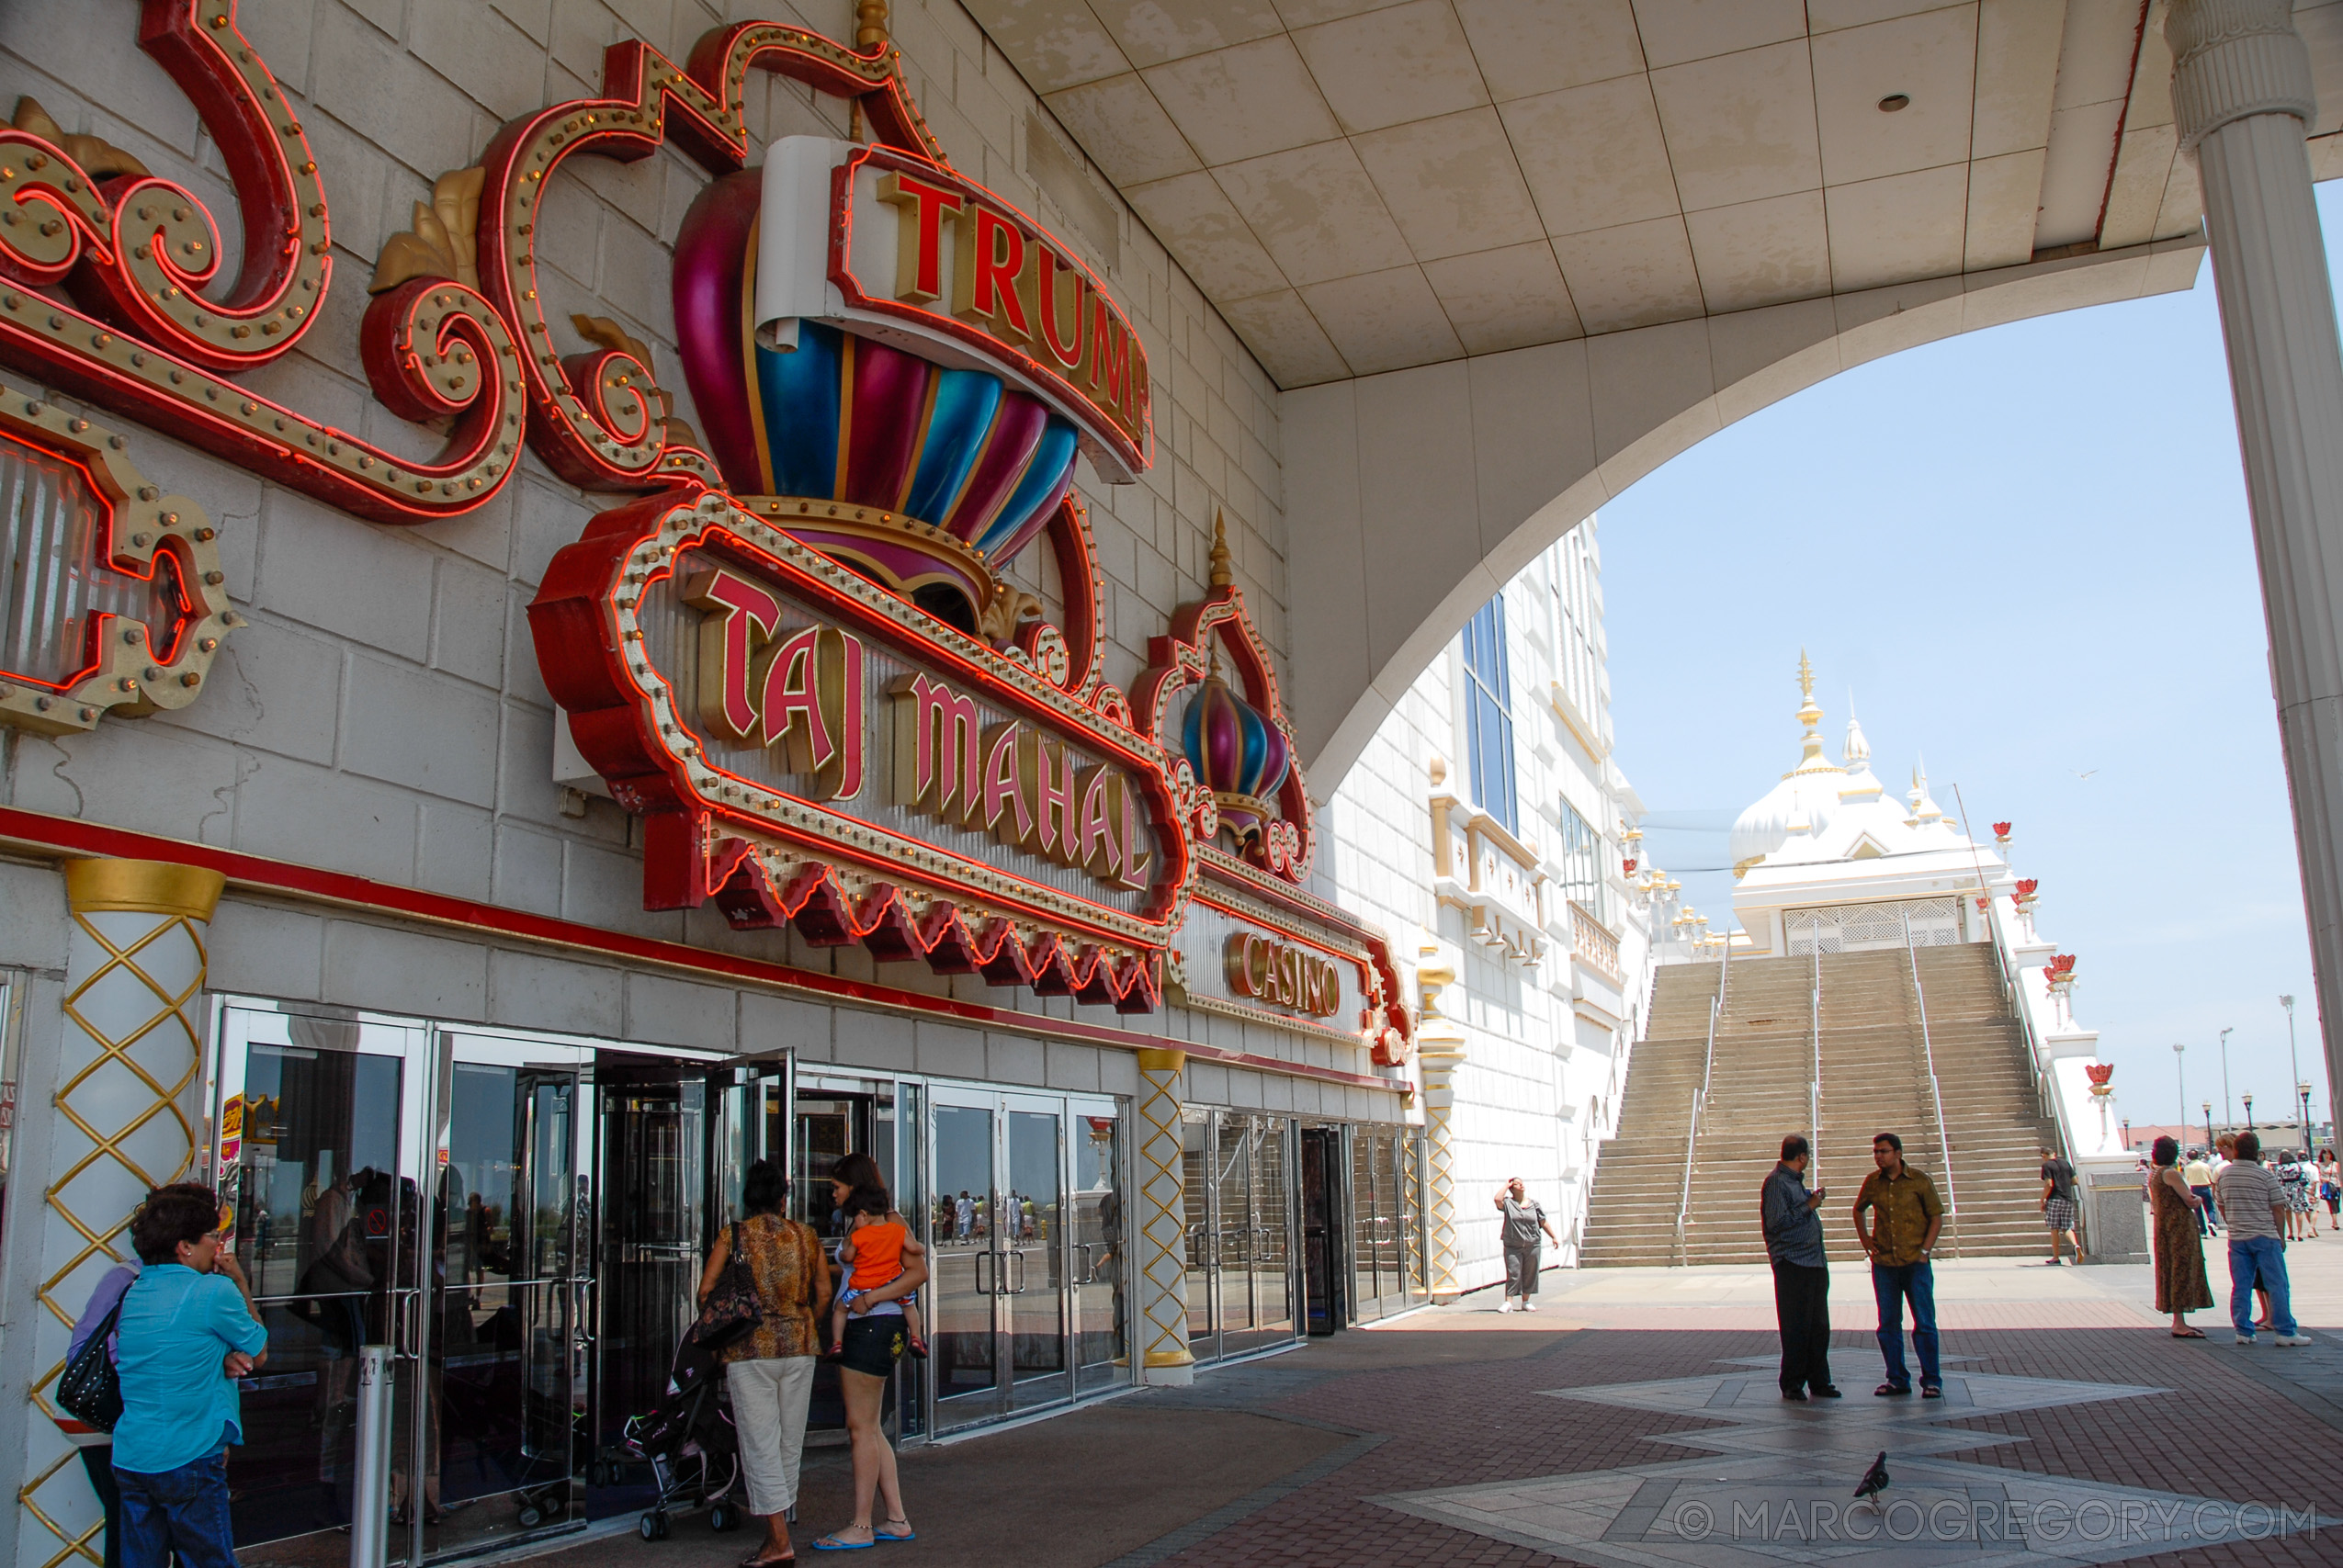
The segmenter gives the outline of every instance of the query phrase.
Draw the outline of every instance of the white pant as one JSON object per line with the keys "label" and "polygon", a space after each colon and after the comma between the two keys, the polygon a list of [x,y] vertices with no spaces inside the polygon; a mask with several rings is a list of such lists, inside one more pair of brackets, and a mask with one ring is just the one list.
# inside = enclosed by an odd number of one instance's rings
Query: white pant
{"label": "white pant", "polygon": [[795,1504],[816,1358],[806,1357],[747,1359],[729,1363],[726,1371],[740,1453],[747,1482],[750,1513],[762,1517],[782,1514]]}

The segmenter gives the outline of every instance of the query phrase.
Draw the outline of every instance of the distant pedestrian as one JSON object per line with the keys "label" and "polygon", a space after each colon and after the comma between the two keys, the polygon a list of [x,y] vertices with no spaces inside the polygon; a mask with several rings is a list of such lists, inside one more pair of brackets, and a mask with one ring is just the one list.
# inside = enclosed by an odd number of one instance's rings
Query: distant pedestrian
{"label": "distant pedestrian", "polygon": [[2285,1199],[2279,1181],[2261,1165],[2259,1135],[2250,1131],[2236,1135],[2236,1158],[2216,1175],[2216,1194],[2229,1235],[2228,1247],[2232,1291],[2230,1312],[2237,1345],[2258,1344],[2251,1292],[2258,1287],[2267,1293],[2270,1311],[2269,1323],[2281,1346],[2296,1347],[2312,1344],[2310,1337],[2300,1334],[2291,1305],[2291,1292],[2281,1238],[2286,1217]]}
{"label": "distant pedestrian", "polygon": [[2152,1188],[2156,1309],[2170,1314],[2172,1337],[2204,1338],[2202,1332],[2186,1324],[2184,1314],[2215,1304],[2205,1274],[2201,1236],[2194,1213],[2201,1201],[2190,1190],[2178,1168],[2178,1141],[2166,1135],[2155,1141],[2156,1180]]}
{"label": "distant pedestrian", "polygon": [[2201,1235],[2219,1234],[2213,1191],[2213,1171],[2202,1148],[2191,1148],[2183,1175],[2191,1193],[2198,1201],[2197,1218]]}
{"label": "distant pedestrian", "polygon": [[976,1205],[968,1190],[963,1189],[956,1199],[955,1212],[955,1239],[964,1244],[970,1239],[976,1217]]}
{"label": "distant pedestrian", "polygon": [[2320,1150],[2318,1162],[2319,1179],[2319,1195],[2330,1213],[2330,1232],[2343,1230],[2343,1168],[2338,1167],[2336,1151],[2330,1147]]}
{"label": "distant pedestrian", "polygon": [[1541,1235],[1560,1244],[1540,1202],[1526,1196],[1525,1183],[1517,1176],[1510,1179],[1496,1195],[1495,1205],[1501,1214],[1500,1239],[1506,1271],[1505,1295],[1499,1307],[1500,1313],[1515,1310],[1535,1312],[1533,1297],[1537,1292],[1542,1257]]}
{"label": "distant pedestrian", "polygon": [[2078,1234],[2074,1168],[2053,1150],[2043,1146],[2039,1175],[2043,1184],[2040,1209],[2050,1235],[2049,1267],[2061,1264],[2061,1237],[2071,1244],[2077,1265],[2083,1257]]}
{"label": "distant pedestrian", "polygon": [[1828,1367],[1829,1319],[1828,1303],[1829,1278],[1819,1209],[1828,1192],[1823,1186],[1807,1190],[1804,1174],[1812,1159],[1809,1140],[1794,1133],[1783,1140],[1779,1163],[1764,1182],[1760,1201],[1761,1224],[1774,1280],[1777,1319],[1782,1347],[1779,1382],[1784,1400],[1840,1397]]}
{"label": "distant pedestrian", "polygon": [[[1904,1354],[1904,1303],[1910,1303],[1913,1344],[1919,1360],[1923,1397],[1942,1398],[1937,1325],[1933,1301],[1932,1252],[1943,1222],[1943,1205],[1930,1177],[1905,1164],[1899,1136],[1884,1131],[1873,1140],[1875,1171],[1865,1178],[1851,1213],[1860,1243],[1871,1258],[1878,1323],[1877,1332],[1887,1379],[1874,1391],[1875,1396],[1904,1396],[1912,1393]],[[1867,1212],[1876,1215],[1876,1233],[1866,1220]]]}
{"label": "distant pedestrian", "polygon": [[2288,1213],[2287,1240],[2316,1239],[2314,1216],[2316,1168],[2307,1149],[2292,1153],[2277,1172],[2284,1193]]}
{"label": "distant pedestrian", "polygon": [[[69,1434],[104,1512],[103,1568],[121,1568],[120,1495],[112,1472],[112,1433],[76,1430]],[[118,1308],[144,1265],[135,1255],[130,1260],[119,1263],[99,1279],[80,1317],[72,1327],[64,1360],[69,1367]],[[116,1351],[109,1347],[108,1359],[118,1359]]]}

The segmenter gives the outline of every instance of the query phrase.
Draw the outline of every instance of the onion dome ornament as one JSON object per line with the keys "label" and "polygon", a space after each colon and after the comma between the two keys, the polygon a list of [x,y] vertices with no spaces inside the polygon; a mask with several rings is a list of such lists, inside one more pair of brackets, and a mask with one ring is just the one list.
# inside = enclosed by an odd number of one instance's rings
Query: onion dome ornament
{"label": "onion dome ornament", "polygon": [[[1280,815],[1273,799],[1292,768],[1291,746],[1284,729],[1224,680],[1217,647],[1211,671],[1190,697],[1183,728],[1183,750],[1199,782],[1214,795],[1221,828],[1232,834],[1240,852],[1259,848],[1268,822]],[[1211,582],[1217,588],[1234,581],[1222,522],[1216,516],[1216,535],[1211,555]]]}
{"label": "onion dome ornament", "polygon": [[[753,170],[713,182],[686,214],[674,247],[674,299],[679,353],[708,448],[733,493],[840,503],[774,521],[795,538],[973,636],[995,602],[1000,574],[1047,525],[1072,487],[1078,444],[1076,425],[1036,398],[983,369],[948,367],[877,338],[808,319],[793,322],[787,343],[756,332],[752,319],[762,176]],[[877,512],[878,519],[842,515],[850,506]]]}

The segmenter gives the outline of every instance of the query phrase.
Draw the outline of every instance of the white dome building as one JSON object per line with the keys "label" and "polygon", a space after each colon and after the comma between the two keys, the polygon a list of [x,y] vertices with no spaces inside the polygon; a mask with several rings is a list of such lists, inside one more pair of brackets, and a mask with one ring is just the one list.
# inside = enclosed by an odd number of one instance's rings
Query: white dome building
{"label": "white dome building", "polygon": [[1825,757],[1810,663],[1802,653],[1799,671],[1803,755],[1797,766],[1741,815],[1733,828],[1734,908],[1748,945],[1737,951],[1784,955],[1904,945],[1907,937],[1920,946],[1986,939],[1975,899],[2009,880],[2006,866],[1994,850],[1972,840],[1932,799],[1922,765],[1914,766],[1911,788],[1902,800],[1889,794],[1872,769],[1872,748],[1857,719],[1850,716],[1839,763]]}
{"label": "white dome building", "polygon": [[[1846,769],[1831,764],[1823,754],[1824,745],[1817,726],[1823,716],[1812,698],[1812,666],[1802,650],[1800,674],[1804,702],[1796,716],[1805,728],[1802,761],[1780,783],[1741,814],[1732,828],[1728,849],[1737,880],[1765,857],[1782,850],[1794,833],[1811,834],[1826,831],[1838,812]],[[1860,731],[1850,731],[1860,741]]]}

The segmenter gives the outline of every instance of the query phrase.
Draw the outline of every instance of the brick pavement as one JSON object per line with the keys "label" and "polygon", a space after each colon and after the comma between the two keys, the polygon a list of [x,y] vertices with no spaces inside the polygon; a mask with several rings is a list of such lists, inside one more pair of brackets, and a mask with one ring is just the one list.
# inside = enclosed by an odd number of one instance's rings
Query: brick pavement
{"label": "brick pavement", "polygon": [[[1703,1449],[1664,1439],[1733,1427],[1728,1418],[1554,1397],[1554,1391],[1752,1372],[1745,1359],[1776,1353],[1760,1278],[1676,1269],[1631,1280],[1613,1270],[1565,1282],[1534,1317],[1499,1316],[1475,1301],[1199,1375],[1193,1388],[1149,1390],[1039,1424],[905,1455],[906,1487],[928,1568],[1012,1561],[1035,1568],[1216,1568],[1219,1565],[1528,1564],[1579,1561],[1372,1500],[1655,1466],[1707,1469]],[[1949,1373],[2131,1387],[2117,1397],[1942,1416],[1943,1436],[1972,1434],[1983,1445],[1953,1455],[1964,1475],[2006,1475],[2014,1489],[2114,1487],[2304,1507],[2343,1521],[2343,1399],[2329,1400],[2343,1363],[2343,1333],[2323,1328],[2312,1351],[2229,1346],[2214,1314],[2200,1314],[2207,1341],[2173,1341],[2139,1300],[2145,1269],[2010,1271],[1953,1266],[1940,1271]],[[2207,1545],[2126,1561],[2178,1568],[2209,1564],[2343,1564],[2343,1524],[2258,1542]],[[598,1540],[564,1554],[594,1568],[710,1568],[748,1543],[679,1528],[676,1543]],[[1849,1405],[1772,1408],[1808,1411],[1816,1423],[1870,1405],[1878,1354],[1870,1333],[1844,1326],[1832,1337]],[[844,1502],[843,1455],[814,1455],[806,1478],[808,1522],[827,1529]],[[2343,1279],[2343,1250],[2297,1271],[2307,1323],[2342,1320],[2326,1269]],[[1833,1292],[1867,1309],[1858,1278]]]}

